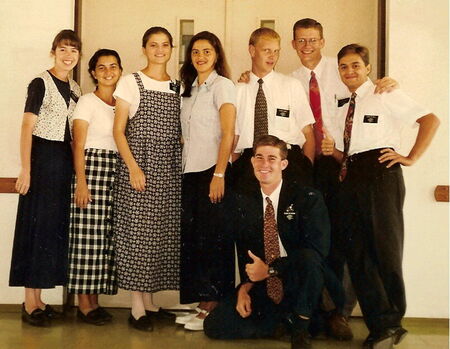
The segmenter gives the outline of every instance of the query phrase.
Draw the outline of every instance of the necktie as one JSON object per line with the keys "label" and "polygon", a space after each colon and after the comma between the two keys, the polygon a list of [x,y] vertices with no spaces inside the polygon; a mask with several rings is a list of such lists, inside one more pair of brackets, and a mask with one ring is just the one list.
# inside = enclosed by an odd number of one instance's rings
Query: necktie
{"label": "necktie", "polygon": [[356,93],[352,93],[345,122],[344,135],[343,133],[344,143],[344,150],[343,161],[341,165],[339,176],[339,179],[342,183],[347,173],[347,167],[348,155],[351,139],[351,135],[353,122],[353,118],[355,109],[355,103]]}
{"label": "necktie", "polygon": [[258,79],[259,86],[256,97],[255,106],[254,130],[254,141],[259,137],[268,134],[268,123],[267,108],[267,104],[262,85],[264,81],[262,79]]}
{"label": "necktie", "polygon": [[316,158],[321,152],[321,146],[323,138],[323,126],[321,106],[321,100],[319,86],[316,77],[315,73],[311,70],[311,77],[309,83],[309,94],[310,106],[315,119],[314,129],[315,141],[315,152]]}
{"label": "necktie", "polygon": [[[267,205],[265,210],[264,219],[264,238],[265,260],[267,264],[271,263],[274,260],[280,256],[280,250],[279,246],[277,225],[276,225],[274,209],[270,198],[266,197]],[[283,297],[283,286],[281,280],[276,276],[267,279],[267,294],[276,304],[280,303]]]}

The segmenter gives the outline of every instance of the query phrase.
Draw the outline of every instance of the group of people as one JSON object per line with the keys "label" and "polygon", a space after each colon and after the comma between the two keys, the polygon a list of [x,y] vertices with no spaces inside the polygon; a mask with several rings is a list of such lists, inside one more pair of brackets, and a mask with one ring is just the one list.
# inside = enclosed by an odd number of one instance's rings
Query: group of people
{"label": "group of people", "polygon": [[[130,325],[139,330],[151,331],[155,320],[170,319],[190,330],[204,330],[209,337],[222,339],[279,336],[285,329],[291,336],[291,348],[310,348],[315,319],[325,317],[328,334],[339,339],[352,339],[345,309],[353,286],[370,333],[363,348],[388,349],[399,343],[407,332],[400,324],[406,308],[401,266],[402,259],[404,186],[400,165],[411,166],[426,150],[439,124],[438,118],[407,97],[392,79],[384,78],[375,86],[368,77],[370,69],[368,49],[355,43],[341,48],[337,60],[320,54],[325,42],[321,24],[309,17],[294,23],[292,44],[303,65],[289,76],[274,71],[280,52],[280,37],[273,29],[259,28],[251,34],[249,43],[252,71],[243,73],[237,86],[231,80],[223,48],[218,36],[206,31],[194,35],[188,46],[178,82],[166,73],[173,46],[172,35],[163,27],[148,28],[142,39],[142,50],[148,65],[138,72],[123,77],[120,57],[115,50],[100,49],[90,58],[88,70],[97,88],[84,96],[70,75],[80,56],[81,42],[72,30],[63,30],[55,37],[51,51],[56,64],[29,84],[21,135],[21,170],[15,187],[20,194],[9,285],[26,287],[21,320],[35,326],[47,326],[61,314],[41,300],[41,290],[63,284],[78,297],[77,317],[86,322],[101,326],[113,318],[98,302],[98,294],[115,294],[119,288],[131,291]],[[180,290],[181,304],[199,303],[194,313],[179,318],[155,305],[152,294],[162,290]],[[402,126],[419,123],[418,137],[408,156],[397,154]],[[235,245],[237,253],[241,283],[235,288]],[[350,287],[342,287],[346,269],[351,277]]]}

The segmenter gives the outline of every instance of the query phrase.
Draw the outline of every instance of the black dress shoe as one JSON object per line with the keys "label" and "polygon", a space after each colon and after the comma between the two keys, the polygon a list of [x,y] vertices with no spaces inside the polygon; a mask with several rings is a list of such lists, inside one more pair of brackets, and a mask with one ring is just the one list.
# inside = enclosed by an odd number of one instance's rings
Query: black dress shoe
{"label": "black dress shoe", "polygon": [[105,324],[105,320],[97,309],[89,311],[86,315],[79,308],[77,311],[77,317],[83,321],[84,322],[95,325],[100,326]]}
{"label": "black dress shoe", "polygon": [[390,328],[380,332],[379,334],[370,334],[363,343],[363,349],[394,349],[395,334],[395,330]]}
{"label": "black dress shoe", "polygon": [[47,317],[48,318],[52,320],[57,319],[59,319],[63,317],[63,313],[55,310],[53,307],[46,303],[45,308],[43,311],[44,313]]}
{"label": "black dress shoe", "polygon": [[408,331],[402,327],[400,326],[395,329],[394,338],[394,345],[396,345],[400,343],[406,336],[408,333]]}
{"label": "black dress shoe", "polygon": [[374,334],[370,334],[363,343],[363,349],[393,349],[394,344],[398,344],[406,335],[407,331],[401,327],[394,327],[388,328],[383,330],[378,333]]}
{"label": "black dress shoe", "polygon": [[176,315],[168,311],[164,310],[161,308],[160,307],[158,311],[152,311],[146,310],[146,316],[150,318],[150,319],[159,320],[166,320],[175,321],[176,317]]}
{"label": "black dress shoe", "polygon": [[22,321],[29,324],[33,326],[42,327],[47,327],[51,325],[50,321],[45,314],[43,310],[39,309],[39,308],[34,310],[30,315],[25,309],[25,305],[23,303],[22,310]]}
{"label": "black dress shoe", "polygon": [[291,340],[291,349],[310,349],[311,347],[311,343],[309,337],[310,337],[308,332],[305,328],[300,330],[293,330]]}
{"label": "black dress shoe", "polygon": [[133,316],[134,315],[130,314],[128,321],[130,325],[134,327],[136,329],[141,331],[145,331],[149,332],[153,330],[153,325],[149,317],[145,315],[141,316],[140,318],[136,320]]}
{"label": "black dress shoe", "polygon": [[106,321],[111,321],[113,317],[105,308],[99,306],[96,310],[98,311],[101,316]]}

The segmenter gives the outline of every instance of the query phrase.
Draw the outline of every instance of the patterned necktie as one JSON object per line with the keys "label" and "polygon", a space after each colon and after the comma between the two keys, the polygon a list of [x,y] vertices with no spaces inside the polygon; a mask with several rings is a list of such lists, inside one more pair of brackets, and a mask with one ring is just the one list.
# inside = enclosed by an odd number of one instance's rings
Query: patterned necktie
{"label": "patterned necktie", "polygon": [[[265,260],[266,263],[269,264],[274,260],[280,256],[280,250],[278,238],[278,232],[275,217],[274,209],[271,201],[269,197],[266,197],[267,205],[265,210],[264,219],[264,238]],[[276,276],[266,279],[267,285],[267,294],[276,304],[280,303],[283,297],[283,286],[281,280]]]}
{"label": "patterned necktie", "polygon": [[314,129],[315,141],[315,152],[316,158],[321,152],[321,146],[323,138],[323,126],[321,106],[321,100],[319,86],[316,77],[315,73],[311,70],[311,77],[309,83],[309,94],[310,106],[315,119]]}
{"label": "patterned necktie", "polygon": [[343,133],[344,143],[344,150],[343,161],[341,165],[339,176],[339,181],[341,182],[344,180],[347,173],[347,168],[348,154],[351,140],[351,136],[355,107],[355,103],[356,93],[352,93],[345,122],[344,135]]}
{"label": "patterned necktie", "polygon": [[254,129],[254,141],[259,137],[268,134],[268,125],[267,104],[266,100],[262,86],[263,82],[263,79],[258,79],[259,86],[256,97],[255,106]]}

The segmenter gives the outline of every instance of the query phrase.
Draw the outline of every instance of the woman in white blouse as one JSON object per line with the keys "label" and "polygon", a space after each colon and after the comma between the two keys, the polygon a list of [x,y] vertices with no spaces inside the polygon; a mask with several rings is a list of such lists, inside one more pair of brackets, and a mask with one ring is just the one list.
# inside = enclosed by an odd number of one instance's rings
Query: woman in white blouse
{"label": "woman in white blouse", "polygon": [[116,51],[108,49],[99,49],[91,58],[88,65],[88,70],[96,86],[95,91],[84,95],[80,98],[74,113],[73,133],[74,137],[73,147],[74,163],[76,175],[72,190],[71,223],[69,237],[69,269],[68,292],[78,294],[78,308],[77,317],[90,324],[102,325],[113,317],[98,304],[98,294],[117,294],[112,234],[112,189],[117,158],[117,149],[113,136],[113,129],[115,100],[113,93],[122,72],[121,59]]}
{"label": "woman in white blouse", "polygon": [[180,303],[201,302],[197,308],[198,314],[177,319],[177,323],[184,324],[187,330],[203,330],[203,320],[208,314],[226,294],[234,289],[234,267],[233,246],[230,233],[226,231],[225,214],[225,204],[228,192],[227,179],[227,170],[233,143],[236,107],[236,96],[235,87],[230,78],[222,46],[219,39],[213,34],[205,31],[197,34],[192,38],[186,52],[186,57],[180,73],[184,89],[181,116],[183,140],[183,179],[182,202],[181,258]]}

